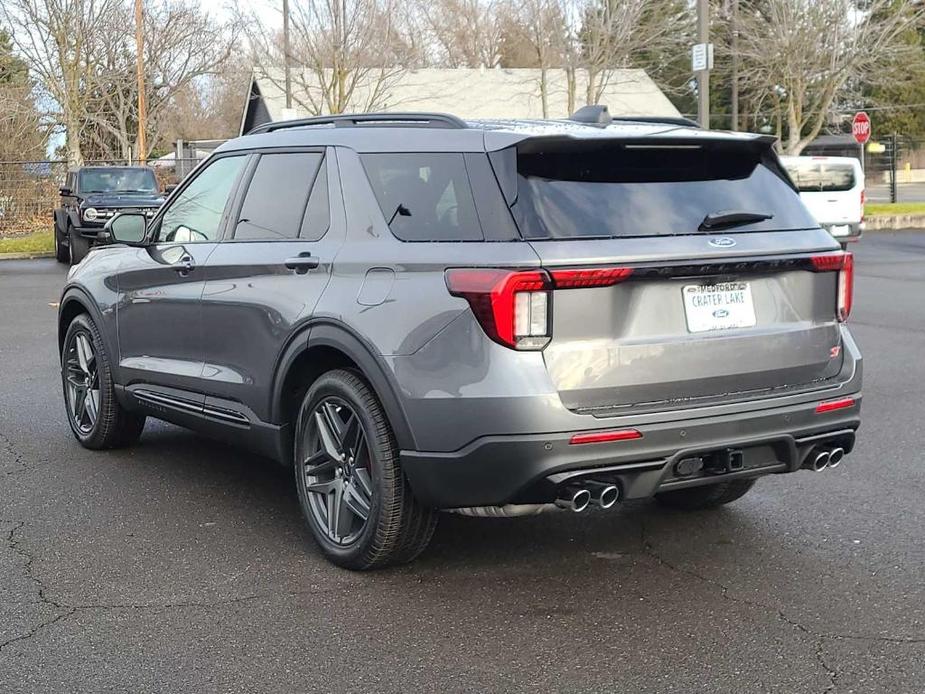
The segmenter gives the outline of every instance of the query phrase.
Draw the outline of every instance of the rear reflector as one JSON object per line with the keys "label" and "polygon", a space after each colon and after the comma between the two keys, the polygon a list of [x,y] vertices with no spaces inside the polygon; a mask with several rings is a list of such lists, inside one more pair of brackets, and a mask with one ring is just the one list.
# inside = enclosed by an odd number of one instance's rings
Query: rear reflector
{"label": "rear reflector", "polygon": [[816,414],[820,414],[853,407],[856,403],[855,399],[852,397],[847,397],[839,399],[819,403],[815,409]]}
{"label": "rear reflector", "polygon": [[625,429],[609,431],[580,433],[572,436],[570,440],[570,445],[610,442],[639,439],[643,437],[642,433],[635,429]]}

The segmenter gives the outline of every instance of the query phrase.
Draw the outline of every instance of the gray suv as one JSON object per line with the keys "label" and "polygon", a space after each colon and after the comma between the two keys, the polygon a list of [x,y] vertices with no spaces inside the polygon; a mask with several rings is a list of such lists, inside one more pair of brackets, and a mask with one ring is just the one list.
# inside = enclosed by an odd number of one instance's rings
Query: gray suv
{"label": "gray suv", "polygon": [[426,547],[441,509],[480,516],[516,516],[562,507],[578,512],[651,496],[673,508],[696,509],[727,503],[744,495],[761,475],[834,468],[853,447],[859,422],[861,357],[845,323],[851,308],[853,261],[807,213],[766,136],[701,131],[685,122],[620,121],[598,106],[564,121],[465,121],[441,114],[365,114],[273,123],[223,145],[180,186],[153,218],[121,213],[108,222],[101,245],[70,272],[60,305],[59,332],[63,386],[70,426],[82,445],[98,450],[137,441],[147,417],[162,419],[241,445],[293,467],[302,512],[323,553],[340,566],[363,570],[412,560]]}

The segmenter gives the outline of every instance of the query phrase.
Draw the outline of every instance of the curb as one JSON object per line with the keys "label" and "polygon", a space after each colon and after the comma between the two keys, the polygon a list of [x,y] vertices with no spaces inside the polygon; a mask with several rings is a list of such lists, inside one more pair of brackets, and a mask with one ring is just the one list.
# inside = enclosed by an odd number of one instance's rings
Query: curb
{"label": "curb", "polygon": [[919,214],[905,214],[907,215],[869,216],[865,217],[865,232],[891,231],[910,230],[916,229],[920,230],[925,229],[925,215]]}
{"label": "curb", "polygon": [[55,256],[54,252],[50,251],[44,252],[31,252],[9,253],[0,253],[0,261],[7,260],[25,260],[49,258],[54,258]]}

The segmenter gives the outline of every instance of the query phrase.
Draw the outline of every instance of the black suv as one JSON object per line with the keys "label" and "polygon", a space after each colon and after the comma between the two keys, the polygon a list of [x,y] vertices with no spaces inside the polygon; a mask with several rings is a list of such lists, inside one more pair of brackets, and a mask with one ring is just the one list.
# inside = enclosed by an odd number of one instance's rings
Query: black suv
{"label": "black suv", "polygon": [[64,394],[72,433],[89,449],[125,445],[139,438],[147,416],[167,420],[256,449],[292,468],[303,514],[322,551],[337,564],[361,570],[411,560],[426,547],[440,510],[482,516],[517,516],[562,506],[576,512],[649,496],[684,510],[715,506],[739,499],[763,475],[831,470],[852,450],[860,420],[861,356],[847,327],[853,276],[853,257],[811,218],[765,136],[704,131],[682,123],[534,122],[468,122],[437,114],[367,114],[272,124],[223,145],[180,186],[151,221],[139,214],[118,214],[105,231],[116,245],[98,246],[71,272],[60,304],[59,333]]}
{"label": "black suv", "polygon": [[61,199],[59,207],[53,212],[54,236],[56,257],[59,262],[74,264],[79,263],[84,257],[107,221],[120,212],[135,211],[151,217],[165,200],[153,171],[146,167],[114,166],[86,166],[68,172],[64,185],[59,188]]}

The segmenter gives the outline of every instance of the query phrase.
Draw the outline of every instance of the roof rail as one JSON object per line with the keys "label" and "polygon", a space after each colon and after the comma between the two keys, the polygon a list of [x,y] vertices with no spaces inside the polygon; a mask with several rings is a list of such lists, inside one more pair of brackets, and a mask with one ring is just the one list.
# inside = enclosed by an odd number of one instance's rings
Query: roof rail
{"label": "roof rail", "polygon": [[353,127],[371,124],[376,124],[386,127],[412,127],[462,129],[467,128],[466,123],[457,117],[452,115],[437,113],[411,112],[388,113],[339,114],[265,123],[250,130],[247,135],[266,133],[284,129],[325,125],[332,125],[336,127]]}

